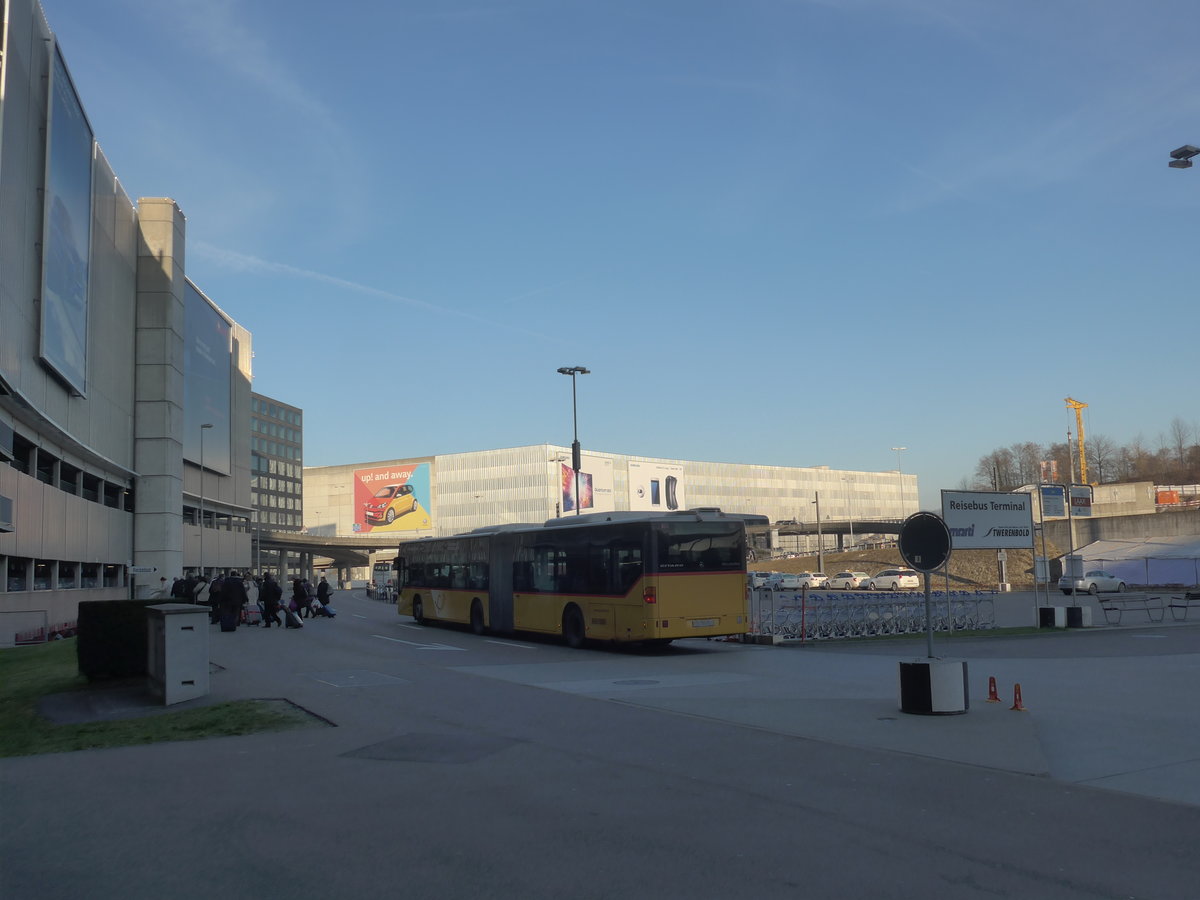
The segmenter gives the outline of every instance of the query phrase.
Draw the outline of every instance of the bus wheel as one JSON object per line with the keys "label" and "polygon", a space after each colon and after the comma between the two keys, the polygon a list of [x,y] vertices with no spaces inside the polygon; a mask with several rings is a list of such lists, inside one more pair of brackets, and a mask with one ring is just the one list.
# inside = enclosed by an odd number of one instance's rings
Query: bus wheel
{"label": "bus wheel", "polygon": [[476,635],[483,635],[486,631],[482,609],[480,601],[476,599],[472,603],[470,615],[470,623],[471,631]]}
{"label": "bus wheel", "polygon": [[417,624],[425,625],[426,620],[423,614],[423,605],[420,596],[415,596],[413,602],[413,617]]}
{"label": "bus wheel", "polygon": [[583,647],[586,638],[585,631],[585,625],[582,613],[578,607],[571,605],[564,611],[562,623],[562,630],[565,642],[572,649],[578,649]]}

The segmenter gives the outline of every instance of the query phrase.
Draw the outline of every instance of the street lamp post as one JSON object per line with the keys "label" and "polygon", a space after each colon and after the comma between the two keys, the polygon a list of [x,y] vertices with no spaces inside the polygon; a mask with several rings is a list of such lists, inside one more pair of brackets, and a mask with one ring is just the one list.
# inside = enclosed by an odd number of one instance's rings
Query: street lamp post
{"label": "street lamp post", "polygon": [[847,513],[849,524],[849,545],[846,550],[852,549],[854,537],[853,526],[852,495],[852,484],[854,479],[848,476],[843,476],[841,480],[847,484]]}
{"label": "street lamp post", "polygon": [[814,503],[816,508],[818,546],[818,570],[823,573],[824,569],[823,537],[820,508],[819,491],[814,493]]}
{"label": "street lamp post", "polygon": [[204,519],[205,455],[204,449],[205,441],[205,431],[213,427],[212,423],[205,423],[200,425],[200,528],[199,563],[199,576],[203,578],[204,572]]}
{"label": "street lamp post", "polygon": [[578,437],[577,414],[576,376],[591,373],[587,368],[579,366],[561,367],[556,370],[560,374],[569,375],[572,379],[573,431],[572,456],[572,467],[574,472],[575,488],[575,508],[578,516],[581,511],[580,480],[581,456],[581,449]]}
{"label": "street lamp post", "polygon": [[904,519],[904,488],[901,461],[901,453],[909,448],[903,446],[899,446],[890,448],[897,453],[897,464],[900,492],[900,518]]}

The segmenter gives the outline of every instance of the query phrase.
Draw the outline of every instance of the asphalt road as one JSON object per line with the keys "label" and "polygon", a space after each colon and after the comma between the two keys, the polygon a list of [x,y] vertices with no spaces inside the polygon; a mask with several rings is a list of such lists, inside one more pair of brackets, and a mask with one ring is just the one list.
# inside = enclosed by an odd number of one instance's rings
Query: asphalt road
{"label": "asphalt road", "polygon": [[[283,696],[330,722],[294,732],[0,760],[0,895],[7,900],[66,898],[531,898],[722,897],[1193,898],[1200,875],[1193,839],[1200,829],[1200,737],[1194,695],[1200,673],[1199,632],[1192,626],[1076,632],[1022,639],[955,640],[952,652],[970,660],[971,711],[960,717],[911,717],[896,710],[896,660],[922,654],[923,641],[779,648],[692,640],[654,653],[584,649],[412,625],[386,607],[344,592],[335,601],[340,618],[294,631],[211,632],[212,699]],[[998,678],[1006,703],[985,704],[988,675]],[[1013,682],[1021,680],[1027,713],[1009,710]]]}

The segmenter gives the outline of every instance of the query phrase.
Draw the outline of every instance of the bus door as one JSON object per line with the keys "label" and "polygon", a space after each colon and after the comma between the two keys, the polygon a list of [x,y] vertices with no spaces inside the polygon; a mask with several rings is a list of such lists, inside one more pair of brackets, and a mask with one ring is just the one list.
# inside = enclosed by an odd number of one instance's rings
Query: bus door
{"label": "bus door", "polygon": [[513,568],[515,549],[517,541],[516,535],[503,533],[492,536],[488,564],[488,624],[493,631],[510,632],[514,630],[513,598]]}

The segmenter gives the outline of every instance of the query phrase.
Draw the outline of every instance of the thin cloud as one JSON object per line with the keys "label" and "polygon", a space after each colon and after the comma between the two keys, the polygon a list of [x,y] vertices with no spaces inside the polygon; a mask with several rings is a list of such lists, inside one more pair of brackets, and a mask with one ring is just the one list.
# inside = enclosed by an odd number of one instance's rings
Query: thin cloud
{"label": "thin cloud", "polygon": [[189,249],[202,258],[231,271],[292,277],[330,285],[340,289],[424,310],[432,314],[468,320],[493,328],[499,328],[547,340],[555,340],[548,335],[514,326],[510,323],[497,321],[449,307],[439,305],[327,274],[267,260],[224,248],[217,247],[202,241],[189,241]]}

